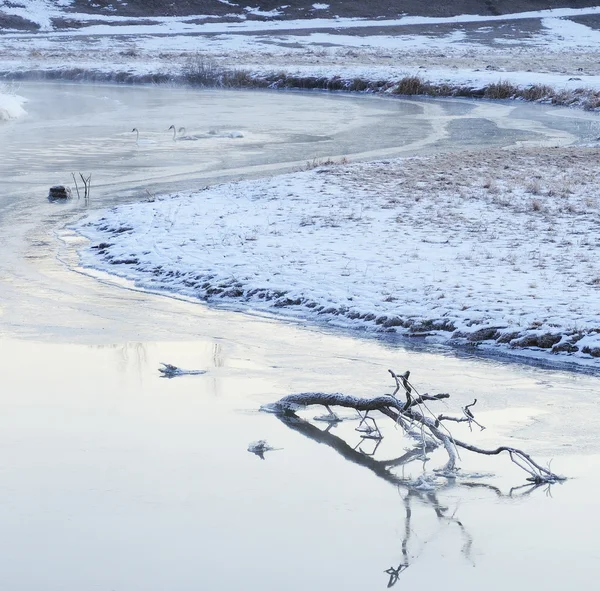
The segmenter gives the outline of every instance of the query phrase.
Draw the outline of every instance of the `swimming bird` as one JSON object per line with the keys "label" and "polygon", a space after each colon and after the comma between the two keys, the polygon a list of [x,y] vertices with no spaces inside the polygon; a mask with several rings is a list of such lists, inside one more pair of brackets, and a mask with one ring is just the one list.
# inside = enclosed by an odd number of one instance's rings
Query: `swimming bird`
{"label": "swimming bird", "polygon": [[132,134],[134,131],[136,134],[136,145],[140,145],[140,144],[144,145],[148,144],[152,144],[156,143],[152,140],[149,140],[145,139],[141,140],[139,138],[139,132],[138,128],[134,127],[132,130]]}
{"label": "swimming bird", "polygon": [[213,137],[224,138],[230,138],[234,139],[239,138],[243,138],[244,136],[242,132],[238,131],[225,132],[221,133],[213,129],[208,132],[209,135]]}
{"label": "swimming bird", "polygon": [[185,127],[180,127],[177,131],[174,125],[169,126],[169,130],[173,130],[173,141],[181,141],[179,140],[188,141],[195,141],[203,138],[202,136],[192,135],[186,135],[186,131]]}

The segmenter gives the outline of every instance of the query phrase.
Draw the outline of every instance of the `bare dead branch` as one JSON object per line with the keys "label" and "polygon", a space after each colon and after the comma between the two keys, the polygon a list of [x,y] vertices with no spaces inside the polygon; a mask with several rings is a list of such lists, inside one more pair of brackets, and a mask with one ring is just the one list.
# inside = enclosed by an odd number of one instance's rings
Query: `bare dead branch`
{"label": "bare dead branch", "polygon": [[465,422],[469,422],[469,419],[466,417],[455,417],[442,414],[439,414],[437,418],[438,422],[446,421],[450,421],[460,423]]}
{"label": "bare dead branch", "polygon": [[[282,416],[295,416],[296,412],[312,405],[321,405],[326,407],[331,416],[335,416],[330,407],[335,406],[350,408],[367,413],[377,411],[390,418],[408,434],[421,440],[423,449],[437,445],[443,445],[448,456],[448,461],[442,469],[437,471],[448,478],[456,477],[456,464],[458,457],[458,448],[484,455],[498,455],[506,451],[513,463],[530,475],[527,480],[536,484],[557,482],[566,479],[539,464],[527,453],[514,447],[504,446],[489,450],[456,439],[443,424],[445,422],[474,423],[483,428],[475,419],[471,408],[476,404],[477,400],[463,408],[463,417],[455,417],[442,414],[435,416],[424,402],[449,398],[449,394],[423,395],[413,396],[417,391],[408,381],[409,372],[400,375],[388,370],[397,384],[393,395],[382,395],[370,398],[365,398],[339,393],[331,393],[307,392],[289,395],[272,404],[266,405],[261,409]],[[395,397],[401,386],[407,395],[405,403]],[[383,437],[373,418],[369,417],[376,426],[371,428],[377,438]],[[359,428],[363,426],[367,418],[366,414],[361,419]]]}
{"label": "bare dead branch", "polygon": [[76,177],[74,173],[72,173],[72,175],[74,182],[78,198],[78,200],[80,199],[80,195],[79,188],[78,186]]}

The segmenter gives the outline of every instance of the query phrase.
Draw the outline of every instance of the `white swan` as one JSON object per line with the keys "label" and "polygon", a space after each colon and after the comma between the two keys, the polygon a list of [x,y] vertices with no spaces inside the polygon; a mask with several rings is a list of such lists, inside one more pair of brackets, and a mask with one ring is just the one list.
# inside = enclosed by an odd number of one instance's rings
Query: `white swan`
{"label": "white swan", "polygon": [[210,130],[209,133],[210,136],[220,138],[230,138],[235,139],[244,137],[243,133],[239,131],[234,131],[222,133],[220,133],[215,130]]}
{"label": "white swan", "polygon": [[136,134],[136,145],[138,145],[143,144],[141,145],[154,144],[155,142],[156,141],[144,139],[140,141],[139,136],[139,132],[138,128],[134,127],[132,130],[132,134],[134,131]]}
{"label": "white swan", "polygon": [[186,131],[185,127],[180,127],[177,131],[174,125],[169,126],[169,130],[173,130],[173,141],[195,141],[203,138],[203,136],[191,135],[186,135]]}

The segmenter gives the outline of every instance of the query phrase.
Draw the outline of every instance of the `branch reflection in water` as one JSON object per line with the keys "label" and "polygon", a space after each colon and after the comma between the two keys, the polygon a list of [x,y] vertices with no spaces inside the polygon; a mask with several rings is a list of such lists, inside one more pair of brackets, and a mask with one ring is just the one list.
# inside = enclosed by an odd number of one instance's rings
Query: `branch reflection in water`
{"label": "branch reflection in water", "polygon": [[[454,478],[445,479],[445,484],[434,486],[424,477],[413,480],[395,474],[392,469],[396,467],[403,467],[413,462],[420,461],[424,464],[428,459],[427,454],[434,449],[427,445],[414,447],[398,457],[390,460],[376,460],[374,457],[382,440],[375,440],[374,448],[369,451],[362,451],[362,447],[369,439],[361,436],[361,440],[354,448],[345,441],[331,432],[334,423],[329,424],[325,429],[321,429],[293,413],[275,415],[279,420],[291,429],[319,443],[326,445],[339,453],[344,459],[368,469],[380,478],[397,487],[404,506],[404,528],[401,549],[401,557],[399,563],[382,571],[389,576],[387,587],[392,587],[398,582],[400,575],[411,565],[411,556],[409,546],[414,526],[412,522],[413,512],[412,502],[418,501],[430,507],[434,512],[438,521],[454,525],[459,530],[462,541],[461,552],[465,559],[474,565],[471,555],[473,540],[466,527],[456,516],[456,510],[450,514],[450,508],[442,504],[438,497],[438,491],[458,486],[487,490],[502,498],[510,498],[528,495],[543,485],[539,483],[532,483],[512,488],[508,493],[503,493],[498,487],[484,483],[468,481],[462,482]],[[550,494],[550,483],[546,487],[546,494]]]}

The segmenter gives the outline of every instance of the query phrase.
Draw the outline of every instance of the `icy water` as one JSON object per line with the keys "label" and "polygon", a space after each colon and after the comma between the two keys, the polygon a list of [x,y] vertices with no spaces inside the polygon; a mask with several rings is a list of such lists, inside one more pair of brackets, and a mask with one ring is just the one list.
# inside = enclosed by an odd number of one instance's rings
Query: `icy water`
{"label": "icy water", "polygon": [[[382,157],[464,146],[503,145],[531,141],[552,145],[590,139],[596,123],[584,114],[487,103],[385,100],[316,94],[191,91],[179,89],[60,85],[24,85],[19,92],[29,98],[27,120],[0,126],[0,246],[0,356],[3,376],[0,398],[0,588],[15,591],[251,589],[272,590],[379,589],[442,584],[451,589],[524,589],[590,585],[600,564],[595,531],[600,417],[597,377],[456,356],[447,351],[419,351],[288,322],[207,308],[198,304],[135,291],[104,278],[88,277],[77,268],[77,238],[62,228],[71,218],[86,211],[83,199],[63,206],[44,199],[51,184],[72,184],[71,173],[92,174],[91,208],[147,197],[161,191],[194,188],[222,180],[292,169],[318,159]],[[443,454],[397,466],[389,479],[380,462],[400,457],[410,445],[391,424],[373,457],[373,442],[361,440],[351,420],[329,431],[316,421],[290,426],[256,409],[290,392],[338,391],[367,396],[392,391],[387,369],[411,369],[414,382],[423,392],[450,392],[453,398],[438,411],[451,412],[478,397],[478,419],[488,428],[482,432],[457,431],[461,437],[490,448],[506,443],[523,448],[571,479],[550,489],[511,488],[524,484],[524,475],[505,458],[462,457],[463,477],[434,491],[412,491],[407,483],[444,462]],[[167,127],[184,125],[190,134],[215,130],[215,136],[196,142],[173,142]],[[165,380],[157,372],[161,361],[207,373]],[[246,451],[249,443],[262,438],[278,449],[260,458]],[[237,139],[224,137],[234,129],[245,136]],[[302,414],[309,421],[322,410]],[[140,129],[138,145],[130,129]]]}

